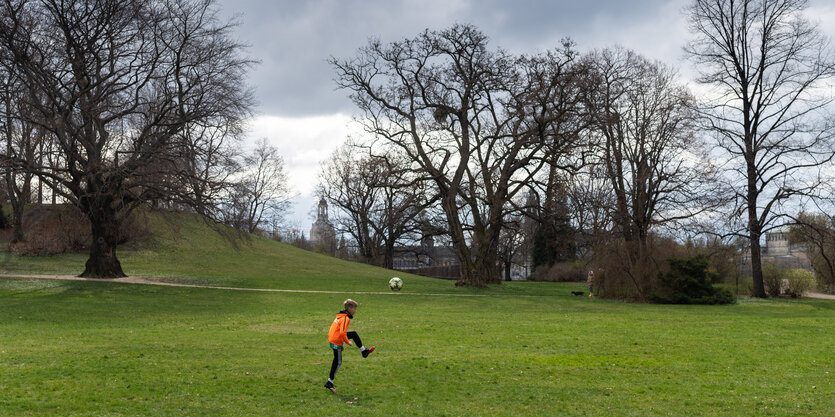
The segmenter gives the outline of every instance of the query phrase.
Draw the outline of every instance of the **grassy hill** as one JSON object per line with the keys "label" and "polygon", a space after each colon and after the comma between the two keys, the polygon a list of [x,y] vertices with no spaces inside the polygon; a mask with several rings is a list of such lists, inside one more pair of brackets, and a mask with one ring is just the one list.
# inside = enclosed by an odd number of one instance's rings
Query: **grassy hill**
{"label": "grassy hill", "polygon": [[[299,249],[289,245],[256,236],[246,236],[232,240],[217,232],[195,215],[169,212],[151,212],[142,215],[140,222],[145,223],[149,233],[147,237],[118,248],[117,253],[126,274],[133,275],[172,278],[178,282],[208,285],[254,288],[297,289],[312,289],[336,291],[388,291],[387,282],[393,276],[401,276],[407,282],[403,293],[416,292],[524,294],[552,294],[555,287],[543,283],[521,286],[514,284],[497,286],[487,290],[456,289],[453,281],[428,278],[347,261]],[[83,271],[88,253],[75,253],[38,257],[21,257],[0,251],[0,273],[77,275]]]}
{"label": "grassy hill", "polygon": [[[391,271],[343,262],[257,238],[236,248],[191,216],[171,215],[150,220],[156,237],[120,251],[128,274],[169,276],[184,281],[243,287],[344,291],[326,294],[242,291],[87,282],[0,278],[0,416],[515,416],[823,416],[835,409],[835,327],[835,303],[824,300],[745,300],[731,306],[675,306],[630,304],[569,295],[580,284],[512,283],[480,291],[457,289],[451,281],[406,276],[404,293],[362,294],[358,291],[383,291]],[[322,388],[332,359],[325,337],[333,316],[348,296],[361,303],[351,328],[377,349],[367,360],[349,347],[336,380],[337,396]],[[16,272],[78,273],[86,255],[64,255],[47,258],[20,258],[6,254],[4,268]]]}

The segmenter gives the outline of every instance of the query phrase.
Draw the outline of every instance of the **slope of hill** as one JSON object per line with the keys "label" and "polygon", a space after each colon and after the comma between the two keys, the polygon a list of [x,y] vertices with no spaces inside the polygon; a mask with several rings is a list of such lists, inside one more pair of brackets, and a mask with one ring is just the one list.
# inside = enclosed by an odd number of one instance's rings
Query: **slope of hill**
{"label": "slope of hill", "polygon": [[[150,232],[145,237],[118,248],[117,254],[127,275],[159,277],[163,280],[205,285],[265,288],[346,291],[387,291],[387,281],[394,275],[403,277],[406,284],[403,292],[485,293],[534,294],[552,293],[557,290],[567,293],[565,287],[536,283],[510,283],[486,290],[463,289],[455,288],[453,281],[427,278],[343,260],[299,249],[289,245],[256,236],[248,235],[230,239],[231,230],[221,226],[220,233],[196,215],[182,213],[153,211],[141,215],[144,226]],[[53,274],[76,275],[80,273],[87,258],[86,252],[71,253],[49,256],[19,256],[3,250],[0,254],[0,272],[17,274]]]}

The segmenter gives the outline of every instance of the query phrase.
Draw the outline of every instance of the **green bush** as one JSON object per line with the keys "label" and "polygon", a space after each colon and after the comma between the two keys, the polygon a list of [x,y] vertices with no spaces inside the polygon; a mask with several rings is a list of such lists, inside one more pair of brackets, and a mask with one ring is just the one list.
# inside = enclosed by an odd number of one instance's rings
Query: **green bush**
{"label": "green bush", "polygon": [[704,256],[698,255],[693,257],[683,258],[671,258],[667,261],[671,270],[667,272],[659,274],[659,280],[660,286],[659,290],[649,297],[651,301],[666,304],[728,304],[736,302],[734,295],[726,289],[715,288],[711,282],[716,278],[707,272],[708,262]]}
{"label": "green bush", "polygon": [[736,302],[736,298],[734,294],[729,290],[725,288],[717,288],[715,294],[702,300],[706,301],[701,304],[732,304]]}
{"label": "green bush", "polygon": [[810,290],[814,287],[815,277],[812,272],[802,269],[792,269],[786,275],[784,281],[783,294],[796,298],[801,296],[806,292]]}
{"label": "green bush", "polygon": [[801,269],[790,269],[778,266],[772,263],[763,264],[763,281],[766,293],[770,297],[789,296],[795,299],[815,287],[815,276],[812,272]]}
{"label": "green bush", "polygon": [[773,263],[767,263],[762,266],[763,283],[766,295],[770,297],[778,297],[781,293],[782,283],[787,271],[787,270]]}

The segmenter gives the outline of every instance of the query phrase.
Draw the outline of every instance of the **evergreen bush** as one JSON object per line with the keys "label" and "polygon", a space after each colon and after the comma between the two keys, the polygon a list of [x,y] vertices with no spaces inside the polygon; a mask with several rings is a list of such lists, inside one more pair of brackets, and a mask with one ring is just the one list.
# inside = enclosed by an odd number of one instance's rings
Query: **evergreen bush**
{"label": "evergreen bush", "polygon": [[651,301],[666,304],[729,304],[735,302],[735,298],[729,290],[714,287],[712,282],[717,281],[716,277],[708,272],[708,261],[704,256],[699,255],[685,258],[678,258],[672,257],[667,260],[670,270],[658,275],[660,285],[658,290],[649,297]]}

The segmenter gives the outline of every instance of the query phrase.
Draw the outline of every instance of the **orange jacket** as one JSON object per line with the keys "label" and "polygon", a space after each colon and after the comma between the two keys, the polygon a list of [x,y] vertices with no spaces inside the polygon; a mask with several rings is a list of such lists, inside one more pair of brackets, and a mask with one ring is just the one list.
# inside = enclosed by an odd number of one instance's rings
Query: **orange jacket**
{"label": "orange jacket", "polygon": [[339,312],[331,325],[328,336],[329,342],[340,347],[343,343],[347,343],[350,345],[351,343],[347,336],[347,331],[350,321],[351,316],[344,310]]}

